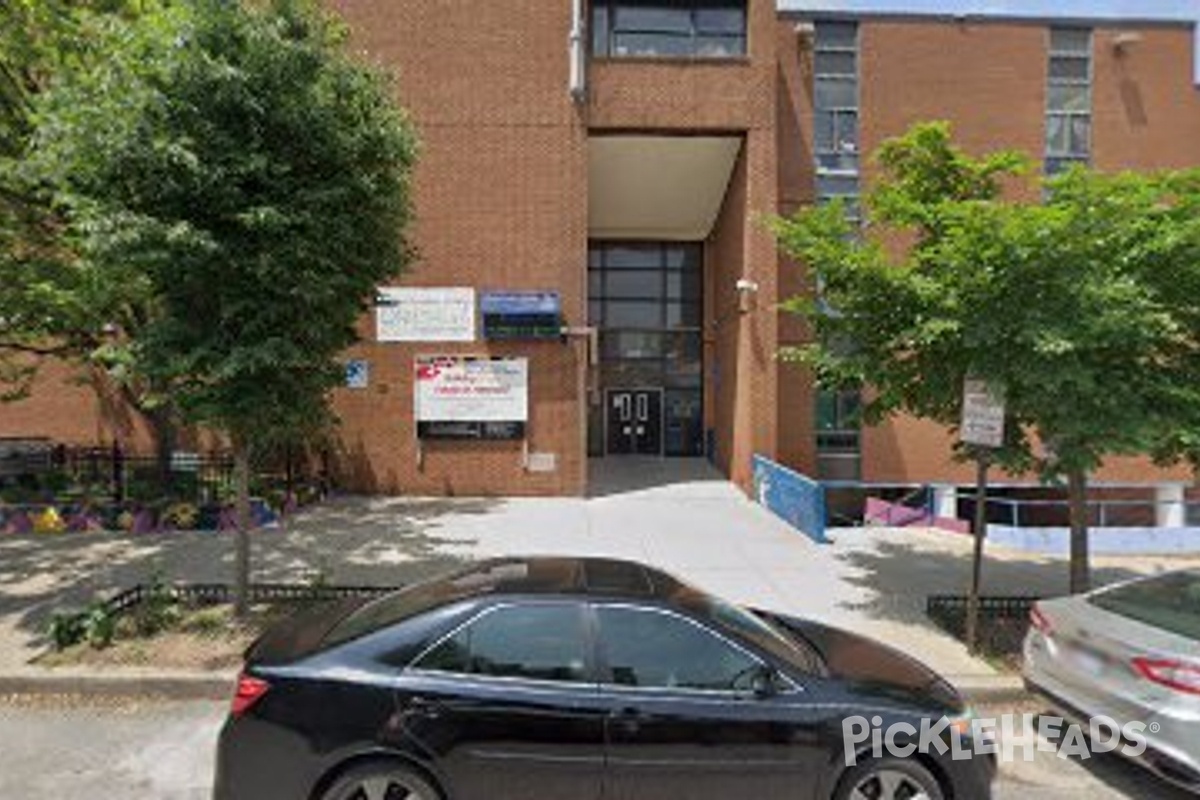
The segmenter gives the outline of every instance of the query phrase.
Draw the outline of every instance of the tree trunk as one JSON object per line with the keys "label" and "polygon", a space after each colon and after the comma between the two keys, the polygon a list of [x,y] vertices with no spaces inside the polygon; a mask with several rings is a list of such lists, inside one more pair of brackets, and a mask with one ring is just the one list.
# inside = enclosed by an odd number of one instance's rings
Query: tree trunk
{"label": "tree trunk", "polygon": [[234,590],[234,612],[236,617],[245,618],[249,608],[251,510],[250,505],[250,453],[248,444],[239,440],[234,442],[234,475],[236,491],[235,573]]}
{"label": "tree trunk", "polygon": [[976,654],[979,650],[980,596],[984,543],[987,533],[987,509],[988,461],[987,454],[979,454],[977,458],[977,473],[973,546],[972,575],[968,598],[965,625],[965,638],[969,653]]}
{"label": "tree trunk", "polygon": [[1068,491],[1070,514],[1070,593],[1077,594],[1090,590],[1089,545],[1089,520],[1087,476],[1083,471],[1075,470],[1068,473]]}
{"label": "tree trunk", "polygon": [[157,476],[161,493],[169,496],[173,485],[172,457],[177,445],[178,433],[173,411],[169,406],[163,405],[141,412],[149,426],[154,441]]}

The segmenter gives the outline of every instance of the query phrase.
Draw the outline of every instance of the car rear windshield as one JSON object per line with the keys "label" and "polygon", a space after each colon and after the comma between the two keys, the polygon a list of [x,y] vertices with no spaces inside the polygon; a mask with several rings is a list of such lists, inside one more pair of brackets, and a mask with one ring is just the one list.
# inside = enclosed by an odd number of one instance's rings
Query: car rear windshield
{"label": "car rear windshield", "polygon": [[1187,571],[1170,573],[1131,583],[1093,595],[1089,600],[1092,604],[1108,611],[1189,639],[1200,641],[1200,572]]}
{"label": "car rear windshield", "polygon": [[491,562],[452,573],[441,578],[419,583],[375,600],[363,606],[342,620],[327,634],[322,643],[323,647],[330,647],[374,633],[439,607],[448,605],[458,600],[484,593],[503,581],[510,581],[527,577],[528,568],[519,561],[507,562]]}

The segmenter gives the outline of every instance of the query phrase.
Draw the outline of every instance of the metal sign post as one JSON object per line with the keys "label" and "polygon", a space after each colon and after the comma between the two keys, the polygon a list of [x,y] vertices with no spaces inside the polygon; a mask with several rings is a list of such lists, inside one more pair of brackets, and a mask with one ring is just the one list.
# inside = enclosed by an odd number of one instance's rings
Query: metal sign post
{"label": "metal sign post", "polygon": [[965,623],[965,638],[969,652],[976,654],[979,649],[980,596],[984,541],[987,534],[987,504],[988,472],[992,449],[1003,446],[1006,409],[1002,391],[984,381],[968,378],[964,384],[960,441],[971,446],[977,466],[972,572]]}

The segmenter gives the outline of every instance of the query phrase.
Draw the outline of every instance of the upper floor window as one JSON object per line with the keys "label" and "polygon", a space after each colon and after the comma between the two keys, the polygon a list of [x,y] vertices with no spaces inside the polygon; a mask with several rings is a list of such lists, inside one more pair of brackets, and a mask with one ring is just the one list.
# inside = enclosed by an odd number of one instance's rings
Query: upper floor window
{"label": "upper floor window", "polygon": [[1091,152],[1091,139],[1092,39],[1090,29],[1052,28],[1049,34],[1049,49],[1046,124],[1046,172],[1052,175],[1075,163],[1089,163]]}
{"label": "upper floor window", "polygon": [[734,58],[746,55],[746,0],[592,0],[593,54],[600,57],[723,58]]}

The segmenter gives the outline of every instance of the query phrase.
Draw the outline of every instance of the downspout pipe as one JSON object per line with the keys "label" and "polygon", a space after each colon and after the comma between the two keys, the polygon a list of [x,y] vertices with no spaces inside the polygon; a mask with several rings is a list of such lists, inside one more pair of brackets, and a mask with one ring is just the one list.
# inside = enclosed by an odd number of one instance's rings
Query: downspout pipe
{"label": "downspout pipe", "polygon": [[569,37],[569,93],[574,103],[581,103],[585,101],[587,96],[585,35],[586,30],[585,11],[585,0],[572,0],[572,25]]}

